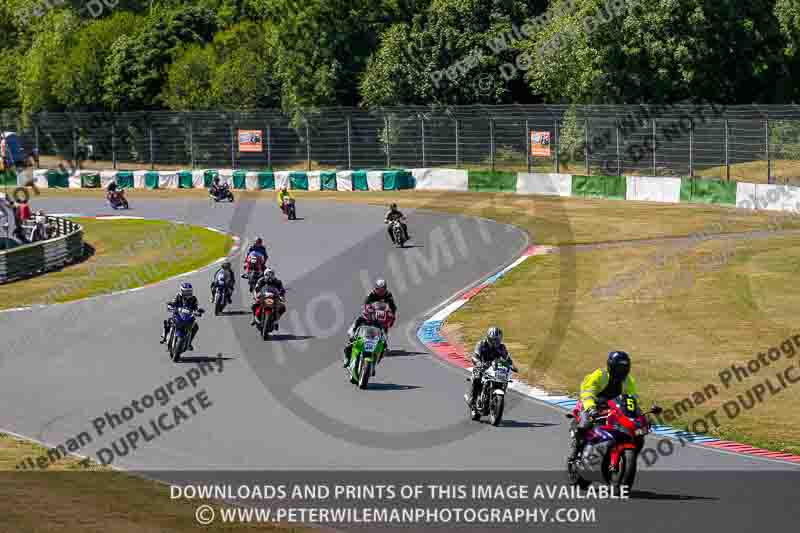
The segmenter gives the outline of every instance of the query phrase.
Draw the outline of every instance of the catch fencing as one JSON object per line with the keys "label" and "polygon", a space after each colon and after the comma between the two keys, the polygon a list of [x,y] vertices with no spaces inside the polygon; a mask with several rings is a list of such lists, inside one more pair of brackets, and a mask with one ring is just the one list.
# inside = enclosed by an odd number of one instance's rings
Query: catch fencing
{"label": "catch fencing", "polygon": [[[54,168],[66,162],[83,169],[160,170],[217,168],[282,170],[424,168],[436,167],[539,172],[567,172],[584,174],[709,177],[766,182],[800,182],[800,108],[793,106],[744,106],[728,107],[684,105],[654,106],[598,106],[512,105],[496,106],[357,108],[326,108],[287,115],[275,110],[232,112],[39,113],[26,117],[12,111],[0,112],[0,128],[18,133],[35,167]],[[247,152],[239,137],[256,131],[258,143]]]}
{"label": "catch fencing", "polygon": [[81,259],[84,255],[83,234],[83,226],[64,218],[58,217],[46,216],[46,224],[48,231],[48,239],[19,246],[0,252],[0,284],[41,273],[57,269]]}

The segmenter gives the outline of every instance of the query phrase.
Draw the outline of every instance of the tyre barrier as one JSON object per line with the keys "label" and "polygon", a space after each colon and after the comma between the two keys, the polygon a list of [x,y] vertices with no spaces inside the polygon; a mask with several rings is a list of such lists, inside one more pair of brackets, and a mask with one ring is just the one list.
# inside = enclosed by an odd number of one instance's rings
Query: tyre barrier
{"label": "tyre barrier", "polygon": [[61,217],[46,216],[46,225],[48,232],[48,239],[18,246],[8,250],[0,251],[0,284],[32,276],[61,268],[82,258],[84,254],[83,227],[75,222]]}

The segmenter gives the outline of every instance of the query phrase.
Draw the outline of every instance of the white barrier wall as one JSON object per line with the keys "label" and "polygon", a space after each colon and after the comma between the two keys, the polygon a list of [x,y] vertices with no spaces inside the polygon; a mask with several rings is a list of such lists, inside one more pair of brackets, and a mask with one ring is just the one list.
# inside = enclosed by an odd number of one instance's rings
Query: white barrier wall
{"label": "white barrier wall", "polygon": [[308,182],[308,191],[319,191],[321,187],[321,180],[320,176],[321,172],[319,171],[311,171],[307,172]]}
{"label": "white barrier wall", "polygon": [[[783,211],[792,211],[796,212],[800,211],[800,193],[797,187],[783,185],[755,184],[755,196],[754,201],[756,209]],[[739,201],[738,186],[737,186],[737,206]]]}
{"label": "white barrier wall", "polygon": [[158,187],[168,189],[176,189],[179,187],[179,183],[178,174],[173,171],[159,171],[159,182]]}
{"label": "white barrier wall", "polygon": [[383,190],[383,171],[367,171],[367,178],[368,190],[373,191],[378,191]]}
{"label": "white barrier wall", "polygon": [[81,171],[77,171],[69,176],[68,180],[70,189],[75,188],[79,189],[82,187],[81,176]]}
{"label": "white barrier wall", "polygon": [[145,174],[148,172],[144,170],[138,170],[134,172],[133,178],[134,180],[134,188],[145,188]]}
{"label": "white barrier wall", "polygon": [[279,171],[274,173],[275,186],[275,190],[278,190],[286,186],[288,189],[289,185],[289,177],[290,171]]}
{"label": "white barrier wall", "polygon": [[192,184],[193,188],[205,188],[205,182],[204,178],[205,174],[205,170],[193,170],[192,173]]}
{"label": "white barrier wall", "polygon": [[655,202],[680,203],[681,178],[677,178],[636,176],[626,176],[626,200],[651,201]]}
{"label": "white barrier wall", "polygon": [[752,183],[747,183],[737,182],[736,207],[746,209],[755,209],[756,205],[755,201],[756,195],[756,185]]}
{"label": "white barrier wall", "polygon": [[245,177],[245,190],[258,190],[258,173],[253,171],[251,172],[246,172]]}
{"label": "white barrier wall", "polygon": [[100,172],[101,184],[102,188],[106,189],[111,182],[115,181],[118,171],[112,170],[104,170]]}
{"label": "white barrier wall", "polygon": [[572,180],[572,176],[564,174],[549,174],[517,173],[516,193],[521,194],[537,194],[546,195],[571,196]]}
{"label": "white barrier wall", "polygon": [[420,169],[410,169],[415,181],[415,188],[422,190],[439,190],[466,191],[469,189],[468,184],[468,174],[466,170],[454,169],[438,169],[422,168]]}
{"label": "white barrier wall", "polygon": [[352,191],[352,171],[340,171],[336,173],[337,186],[337,190],[342,191]]}
{"label": "white barrier wall", "polygon": [[48,184],[46,176],[47,170],[43,169],[34,170],[33,177],[34,182],[37,188],[48,188]]}

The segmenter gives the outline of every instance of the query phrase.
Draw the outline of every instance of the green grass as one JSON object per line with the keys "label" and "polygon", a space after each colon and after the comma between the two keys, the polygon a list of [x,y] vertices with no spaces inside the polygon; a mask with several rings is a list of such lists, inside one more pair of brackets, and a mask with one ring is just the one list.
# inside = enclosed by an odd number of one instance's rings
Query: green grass
{"label": "green grass", "polygon": [[203,228],[160,221],[138,220],[100,220],[80,218],[75,220],[84,227],[84,240],[93,250],[93,255],[84,261],[58,271],[0,286],[0,309],[36,304],[59,303],[132,288],[152,283],[202,267],[227,254],[234,242],[231,237]]}

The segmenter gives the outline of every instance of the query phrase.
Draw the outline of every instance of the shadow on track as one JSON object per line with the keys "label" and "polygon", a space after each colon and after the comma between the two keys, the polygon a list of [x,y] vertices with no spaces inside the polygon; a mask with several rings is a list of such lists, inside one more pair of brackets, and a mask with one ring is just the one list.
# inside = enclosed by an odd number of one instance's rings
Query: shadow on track
{"label": "shadow on track", "polygon": [[281,341],[302,340],[314,339],[316,337],[308,335],[281,334],[280,334],[272,334],[269,336],[269,340]]}
{"label": "shadow on track", "polygon": [[[528,422],[520,421],[503,419],[501,422],[499,427],[508,428],[536,428],[556,426],[559,424],[551,423]],[[485,420],[484,423],[489,424],[488,420]]]}
{"label": "shadow on track", "polygon": [[207,356],[188,356],[182,355],[177,363],[178,364],[187,363],[194,364],[198,363],[215,362],[219,360],[228,361],[234,359],[231,357]]}
{"label": "shadow on track", "polygon": [[402,357],[420,355],[427,355],[427,352],[408,351],[404,350],[389,350],[386,354],[387,357]]}
{"label": "shadow on track", "polygon": [[719,501],[719,499],[714,497],[695,496],[678,494],[673,494],[659,493],[648,491],[636,490],[632,490],[629,494],[630,499],[655,500],[681,501],[700,500]]}
{"label": "shadow on track", "polygon": [[408,385],[403,385],[388,383],[370,382],[368,386],[368,390],[396,391],[400,391],[420,389],[420,386]]}

